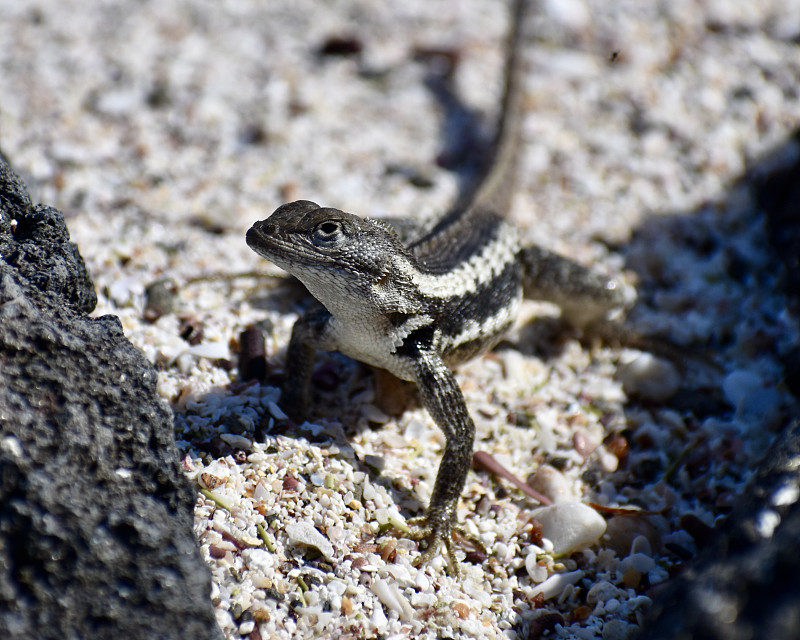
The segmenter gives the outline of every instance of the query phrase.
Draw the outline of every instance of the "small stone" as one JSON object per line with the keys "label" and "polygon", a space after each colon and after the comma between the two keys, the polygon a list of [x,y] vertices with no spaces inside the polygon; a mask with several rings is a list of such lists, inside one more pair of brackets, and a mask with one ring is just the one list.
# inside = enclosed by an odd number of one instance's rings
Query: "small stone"
{"label": "small stone", "polygon": [[384,614],[383,607],[378,606],[374,608],[373,613],[370,619],[370,624],[374,630],[380,632],[384,630],[388,625],[388,620]]}
{"label": "small stone", "polygon": [[253,619],[258,623],[265,623],[270,621],[271,617],[269,611],[265,608],[257,608],[252,611]]}
{"label": "small stone", "polygon": [[606,622],[603,627],[602,634],[602,640],[625,640],[630,637],[634,631],[638,629],[637,625],[632,625],[625,621],[620,619],[613,619]]}
{"label": "small stone", "polygon": [[603,448],[600,453],[599,458],[599,464],[603,471],[607,473],[612,473],[617,470],[619,463],[619,459],[614,455]]}
{"label": "small stone", "polygon": [[574,497],[566,477],[560,471],[549,465],[541,465],[533,475],[528,478],[528,485],[532,488],[550,499],[555,503],[559,503],[573,501]]}
{"label": "small stone", "polygon": [[745,370],[734,370],[725,377],[722,383],[723,393],[727,400],[736,407],[736,413],[740,416],[744,415],[762,417],[769,416],[775,412],[780,403],[780,395],[775,389],[767,385],[764,380],[755,373]]}
{"label": "small stone", "polygon": [[580,570],[570,572],[554,574],[542,583],[535,587],[530,593],[530,597],[532,598],[540,594],[544,600],[560,595],[567,586],[575,584],[584,576],[584,572]]}
{"label": "small stone", "polygon": [[242,553],[248,568],[252,570],[256,570],[265,574],[269,572],[275,565],[275,556],[267,551],[260,549],[245,549]]}
{"label": "small stone", "polygon": [[631,553],[628,557],[623,560],[620,564],[619,570],[625,572],[628,568],[632,568],[642,574],[648,573],[655,568],[655,562],[653,558],[642,553]]}
{"label": "small stone", "polygon": [[334,553],[333,547],[327,539],[309,522],[300,522],[287,525],[285,530],[290,539],[294,544],[308,546],[318,549],[326,558],[331,559]]}
{"label": "small stone", "polygon": [[321,472],[316,472],[311,474],[309,478],[310,478],[311,484],[317,487],[324,487],[326,474]]}
{"label": "small stone", "polygon": [[378,474],[382,472],[385,466],[385,457],[367,454],[364,457],[364,463]]}
{"label": "small stone", "polygon": [[622,579],[623,584],[628,588],[634,589],[638,588],[641,582],[642,574],[634,569],[629,567],[624,573]]}
{"label": "small stone", "polygon": [[534,515],[536,519],[542,526],[542,536],[552,542],[554,555],[566,554],[594,544],[606,530],[606,522],[594,509],[579,502],[563,502],[537,510]]}
{"label": "small stone", "polygon": [[[661,535],[657,528],[645,517],[638,516],[618,515],[611,518],[607,521],[606,536],[608,541],[607,546],[615,551],[620,558],[626,557],[631,551],[634,542],[639,537],[643,536],[649,542],[651,549],[661,549]],[[637,545],[643,545],[640,541]],[[641,550],[641,546],[636,548]]]}
{"label": "small stone", "polygon": [[351,600],[346,596],[341,597],[341,610],[342,614],[346,616],[352,613],[353,607]]}
{"label": "small stone", "polygon": [[216,341],[194,345],[187,348],[185,352],[194,356],[213,360],[226,359],[230,359],[230,351],[227,342]]}
{"label": "small stone", "polygon": [[228,433],[224,433],[219,436],[224,442],[234,449],[248,451],[252,446],[252,441],[249,439],[243,436]]}
{"label": "small stone", "polygon": [[271,416],[277,420],[287,420],[288,418],[287,414],[284,413],[275,401],[270,401],[267,407]]}
{"label": "small stone", "polygon": [[209,553],[210,557],[217,559],[223,558],[229,553],[229,549],[220,546],[211,544],[213,545],[209,545]]}
{"label": "small stone", "polygon": [[270,494],[267,486],[263,479],[260,479],[256,485],[254,489],[253,496],[254,500],[259,501],[266,501],[269,497]]}
{"label": "small stone", "polygon": [[584,428],[577,427],[573,435],[573,446],[576,452],[585,459],[596,449],[599,443],[591,437],[589,433]]}
{"label": "small stone", "polygon": [[649,540],[644,536],[640,535],[635,538],[634,539],[631,546],[631,554],[643,554],[647,556],[652,556],[652,547]]}
{"label": "small stone", "polygon": [[263,575],[259,573],[254,572],[250,574],[250,578],[254,586],[260,589],[270,589],[273,585],[272,580]]}
{"label": "small stone", "polygon": [[255,628],[255,620],[249,620],[239,624],[238,631],[240,635],[249,635]]}
{"label": "small stone", "polygon": [[605,602],[619,596],[619,589],[614,585],[607,581],[599,581],[592,586],[587,593],[586,597],[586,601],[589,605],[593,605],[599,602]]}
{"label": "small stone", "polygon": [[384,424],[389,421],[390,417],[376,406],[372,404],[366,404],[361,407],[361,415],[370,422],[378,424]]}
{"label": "small stone", "polygon": [[525,567],[532,581],[536,583],[540,583],[547,579],[548,575],[547,567],[539,563],[535,553],[529,553],[525,559]]}
{"label": "small stone", "polygon": [[655,402],[663,402],[674,396],[681,387],[681,377],[675,366],[670,362],[647,353],[642,353],[631,362],[621,366],[618,370],[617,375],[628,395]]}

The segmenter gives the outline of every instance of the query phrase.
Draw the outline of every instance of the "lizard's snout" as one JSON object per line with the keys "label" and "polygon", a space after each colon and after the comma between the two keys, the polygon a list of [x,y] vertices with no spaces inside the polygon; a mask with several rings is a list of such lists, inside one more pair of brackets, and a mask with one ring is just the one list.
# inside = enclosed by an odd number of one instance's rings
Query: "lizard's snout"
{"label": "lizard's snout", "polygon": [[253,224],[246,234],[246,241],[249,247],[254,248],[262,245],[264,240],[274,235],[276,230],[275,225],[266,220],[262,220]]}

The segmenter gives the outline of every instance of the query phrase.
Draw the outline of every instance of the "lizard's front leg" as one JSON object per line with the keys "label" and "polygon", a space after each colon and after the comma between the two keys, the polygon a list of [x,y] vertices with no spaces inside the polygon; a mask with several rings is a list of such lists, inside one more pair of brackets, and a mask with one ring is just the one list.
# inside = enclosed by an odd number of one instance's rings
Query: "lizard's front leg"
{"label": "lizard's front leg", "polygon": [[425,563],[437,553],[443,543],[447,551],[449,569],[454,576],[459,575],[458,565],[453,551],[451,534],[457,526],[457,506],[471,463],[475,433],[474,423],[469,415],[463,395],[452,372],[437,353],[432,351],[421,351],[415,361],[416,380],[423,404],[435,422],[444,433],[446,440],[445,450],[438,471],[433,492],[426,515],[410,522],[413,528],[410,537],[426,541],[429,547],[413,562],[417,567]]}
{"label": "lizard's front leg", "polygon": [[301,422],[307,417],[310,406],[310,387],[316,350],[332,350],[336,348],[329,339],[331,316],[326,309],[315,309],[300,317],[293,326],[290,342],[287,350],[285,367],[286,375],[281,394],[281,406],[290,417],[297,422]]}

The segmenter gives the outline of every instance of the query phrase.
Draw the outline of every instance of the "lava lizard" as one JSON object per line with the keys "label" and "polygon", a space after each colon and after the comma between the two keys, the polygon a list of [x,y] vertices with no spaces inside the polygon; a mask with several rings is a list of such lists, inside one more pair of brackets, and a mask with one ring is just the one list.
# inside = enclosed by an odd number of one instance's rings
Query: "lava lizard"
{"label": "lava lizard", "polygon": [[294,324],[286,359],[287,375],[280,402],[291,418],[302,419],[309,405],[309,390],[315,350],[335,350],[375,367],[386,369],[400,379],[416,382],[423,405],[445,436],[446,443],[426,516],[411,520],[410,538],[427,541],[427,547],[414,562],[418,566],[432,559],[444,544],[451,573],[459,574],[450,536],[458,528],[456,510],[471,462],[475,427],[451,368],[494,347],[515,320],[523,296],[558,304],[566,321],[581,328],[604,319],[609,311],[624,304],[620,285],[565,258],[535,246],[521,247],[516,229],[504,220],[512,197],[521,137],[522,32],[528,0],[516,0],[507,52],[505,92],[497,132],[481,176],[453,209],[419,237],[408,242],[405,231],[384,221],[366,218],[301,200],[282,205],[268,218],[255,223],[246,234],[249,248],[299,279],[324,308],[307,313]]}

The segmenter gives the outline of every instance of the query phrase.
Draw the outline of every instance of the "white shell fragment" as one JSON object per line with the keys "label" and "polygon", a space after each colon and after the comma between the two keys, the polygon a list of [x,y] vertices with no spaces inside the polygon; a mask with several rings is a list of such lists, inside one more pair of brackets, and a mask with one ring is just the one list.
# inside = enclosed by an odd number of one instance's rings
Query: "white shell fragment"
{"label": "white shell fragment", "polygon": [[594,544],[606,530],[606,522],[594,509],[580,502],[564,502],[537,510],[534,515],[542,526],[542,535],[553,543],[553,553],[557,555],[566,554]]}
{"label": "white shell fragment", "polygon": [[575,584],[583,577],[584,572],[580,570],[570,572],[555,574],[533,589],[531,592],[531,597],[541,594],[545,600],[552,598],[561,594],[564,589],[569,585]]}
{"label": "white shell fragment", "polygon": [[299,545],[309,546],[317,549],[328,559],[332,558],[334,551],[333,547],[329,541],[309,522],[302,521],[297,523],[289,524],[284,528],[287,534],[292,543]]}
{"label": "white shell fragment", "polygon": [[565,502],[574,500],[574,496],[572,492],[568,481],[562,473],[550,465],[541,465],[529,480],[528,483],[532,488],[550,499],[555,503]]}
{"label": "white shell fragment", "polygon": [[275,556],[267,551],[260,549],[246,549],[241,553],[249,569],[260,571],[263,573],[270,571],[275,564]]}
{"label": "white shell fragment", "polygon": [[547,567],[539,564],[535,553],[531,553],[525,557],[525,564],[526,570],[532,581],[536,583],[540,583],[547,579],[548,575]]}
{"label": "white shell fragment", "polygon": [[586,601],[589,605],[593,605],[599,602],[604,602],[620,596],[620,590],[608,581],[599,581],[590,588],[586,596]]}
{"label": "white shell fragment", "polygon": [[186,352],[194,356],[211,359],[226,359],[230,358],[230,351],[227,343],[219,342],[209,342],[191,346],[186,349]]}
{"label": "white shell fragment", "polygon": [[675,366],[671,362],[648,353],[642,353],[632,361],[620,367],[617,376],[622,383],[625,392],[629,395],[656,402],[663,402],[675,395],[680,388],[681,382],[681,377]]}
{"label": "white shell fragment", "polygon": [[733,371],[726,376],[722,383],[722,389],[725,396],[736,408],[737,415],[744,415],[760,417],[766,416],[775,411],[780,402],[780,396],[774,388],[766,384],[760,376],[752,372],[742,369]]}
{"label": "white shell fragment", "polygon": [[382,579],[377,579],[372,584],[370,588],[386,607],[391,610],[396,612],[401,620],[406,621],[414,620],[414,610],[407,598],[403,594],[399,589],[394,581],[389,581]]}

